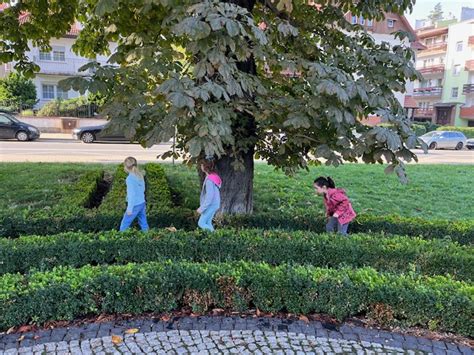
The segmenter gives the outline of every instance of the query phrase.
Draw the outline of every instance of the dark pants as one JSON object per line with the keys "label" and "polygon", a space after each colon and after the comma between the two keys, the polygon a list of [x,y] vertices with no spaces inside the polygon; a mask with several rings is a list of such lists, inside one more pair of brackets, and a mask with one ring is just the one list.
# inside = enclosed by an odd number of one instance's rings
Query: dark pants
{"label": "dark pants", "polygon": [[343,235],[348,235],[348,229],[349,223],[345,224],[341,224],[339,223],[337,218],[333,217],[329,217],[328,223],[326,225],[326,232],[330,233],[338,231],[337,232]]}

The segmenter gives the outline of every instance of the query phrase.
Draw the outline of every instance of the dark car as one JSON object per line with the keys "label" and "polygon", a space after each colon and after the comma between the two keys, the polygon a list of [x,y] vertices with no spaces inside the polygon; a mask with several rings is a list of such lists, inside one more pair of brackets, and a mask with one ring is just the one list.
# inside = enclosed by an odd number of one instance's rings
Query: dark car
{"label": "dark car", "polygon": [[468,139],[466,143],[466,147],[470,150],[474,150],[474,139]]}
{"label": "dark car", "polygon": [[20,121],[13,116],[9,113],[4,112],[0,112],[0,139],[16,139],[22,141],[34,140],[40,137],[40,132],[38,128],[34,126]]}
{"label": "dark car", "polygon": [[81,140],[85,143],[92,143],[98,141],[130,141],[120,132],[113,132],[109,129],[106,129],[108,125],[102,125],[98,126],[92,126],[77,128],[73,129],[72,133],[73,139]]}

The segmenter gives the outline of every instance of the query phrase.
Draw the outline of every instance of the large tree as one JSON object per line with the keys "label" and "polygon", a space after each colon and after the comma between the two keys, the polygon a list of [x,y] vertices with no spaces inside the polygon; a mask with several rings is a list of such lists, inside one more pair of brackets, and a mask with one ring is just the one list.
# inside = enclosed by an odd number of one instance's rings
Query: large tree
{"label": "large tree", "polygon": [[430,14],[428,17],[431,21],[434,24],[439,21],[443,20],[443,14],[442,7],[441,3],[437,3],[433,9],[434,10],[431,10]]}
{"label": "large tree", "polygon": [[[109,51],[109,41],[118,44],[109,60],[110,65],[102,66],[94,62],[83,68],[95,73],[91,77],[68,80],[67,85],[81,91],[100,92],[110,98],[103,112],[118,126],[147,146],[171,140],[177,129],[177,154],[190,162],[206,156],[216,157],[223,182],[223,212],[252,212],[253,157],[261,158],[288,173],[323,161],[336,166],[344,161],[354,162],[361,157],[365,163],[388,162],[388,169],[404,175],[403,160],[417,159],[410,150],[417,142],[404,110],[394,96],[393,91],[404,91],[406,80],[416,78],[411,49],[403,45],[378,44],[362,27],[350,24],[344,17],[347,12],[369,19],[382,20],[385,12],[403,13],[415,0],[314,0],[231,0],[227,1],[165,0],[44,0],[18,2],[0,14],[0,61],[17,61],[17,69],[31,74],[37,69],[25,55],[30,40],[32,45],[47,48],[50,38],[63,35],[76,19],[84,25],[74,47],[77,53],[89,57]],[[359,120],[373,113],[383,117],[392,127],[366,127]],[[18,22],[19,14],[28,12],[28,21]],[[404,40],[409,34],[400,32],[395,35]]]}

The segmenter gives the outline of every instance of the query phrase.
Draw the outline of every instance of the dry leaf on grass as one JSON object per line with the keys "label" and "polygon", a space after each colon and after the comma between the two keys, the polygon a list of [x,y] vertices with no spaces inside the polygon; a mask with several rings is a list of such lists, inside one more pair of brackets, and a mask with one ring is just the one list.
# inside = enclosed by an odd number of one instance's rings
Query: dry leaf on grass
{"label": "dry leaf on grass", "polygon": [[177,232],[177,229],[174,227],[166,227],[168,228],[164,228],[168,231],[173,232]]}
{"label": "dry leaf on grass", "polygon": [[309,324],[309,320],[308,317],[307,317],[304,315],[300,315],[299,318],[300,320],[305,322],[305,323]]}
{"label": "dry leaf on grass", "polygon": [[12,327],[8,329],[6,333],[7,334],[11,334],[15,331],[15,327]]}
{"label": "dry leaf on grass", "polygon": [[20,341],[24,340],[25,336],[23,335],[21,336],[17,339],[17,342],[22,342]]}

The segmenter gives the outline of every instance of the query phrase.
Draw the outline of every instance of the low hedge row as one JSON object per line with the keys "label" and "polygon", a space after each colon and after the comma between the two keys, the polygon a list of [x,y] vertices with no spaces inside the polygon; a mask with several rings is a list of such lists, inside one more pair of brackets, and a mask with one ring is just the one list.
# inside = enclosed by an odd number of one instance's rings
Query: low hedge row
{"label": "low hedge row", "polygon": [[[351,233],[381,233],[389,235],[402,235],[420,237],[424,239],[448,239],[466,245],[472,245],[474,241],[474,221],[425,220],[420,218],[414,218],[394,216],[359,215],[349,228]],[[94,232],[117,229],[123,214],[123,210],[116,207],[97,213],[78,210],[76,214],[56,217],[28,218],[21,216],[0,216],[0,236],[14,238],[20,235],[45,235],[71,231]],[[283,214],[265,213],[259,213],[251,215],[235,215],[225,216],[216,223],[219,227],[225,226],[243,229],[253,228],[270,229],[305,230],[321,233],[325,231],[326,220],[320,216],[305,215],[293,216]],[[195,229],[197,225],[196,217],[193,211],[182,208],[163,209],[151,211],[148,216],[150,226],[157,228],[172,226],[182,229]]]}
{"label": "low hedge row", "polygon": [[463,246],[440,240],[425,241],[417,238],[397,237],[384,237],[380,235],[353,235],[349,238],[324,234],[320,235],[308,232],[267,231],[257,230],[220,230],[213,234],[194,232],[155,230],[145,233],[131,230],[124,233],[112,231],[95,234],[69,233],[52,236],[29,236],[16,239],[0,239],[0,274],[20,272],[24,273],[33,268],[45,270],[58,266],[80,267],[88,264],[92,265],[167,260],[187,260],[195,262],[218,262],[244,260],[256,262],[264,262],[274,265],[287,263],[304,264],[330,268],[348,265],[354,267],[370,266],[378,270],[398,273],[403,272],[415,272],[427,275],[446,275],[458,280],[472,281],[474,277],[474,255],[471,247]]}
{"label": "low hedge row", "polygon": [[268,265],[242,262],[217,264],[200,264],[185,262],[164,262],[102,267],[85,266],[79,270],[63,267],[47,272],[40,272],[27,275],[7,274],[0,277],[0,330],[27,323],[41,323],[53,320],[71,320],[78,317],[92,314],[113,313],[139,314],[145,312],[165,312],[189,306],[196,312],[206,311],[216,307],[236,311],[244,311],[255,307],[265,312],[278,312],[282,311],[299,314],[325,313],[342,320],[349,316],[366,314],[383,324],[407,326],[422,326],[435,330],[448,331],[467,336],[474,336],[474,324],[471,317],[474,312],[474,288],[464,283],[453,281],[441,276],[431,278],[408,275],[381,274],[370,268],[356,269],[343,268],[338,270],[286,265],[272,267]]}
{"label": "low hedge row", "polygon": [[[461,244],[473,244],[474,240],[474,220],[462,221],[436,220],[427,220],[419,218],[405,217],[394,215],[377,216],[375,215],[359,215],[349,226],[350,233],[378,233],[413,236],[419,236],[425,239],[441,239],[448,238]],[[322,233],[325,229],[326,219],[320,216],[306,215],[300,215],[296,216],[290,215],[270,213],[259,213],[247,216],[234,216],[226,217],[223,223],[234,227],[271,229],[273,228],[295,230],[308,230]]]}

